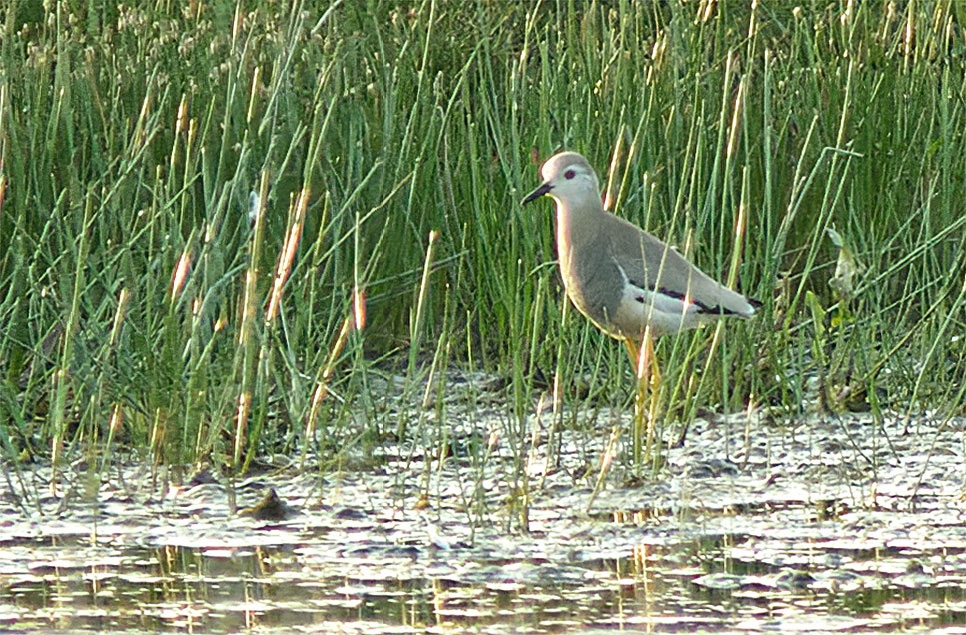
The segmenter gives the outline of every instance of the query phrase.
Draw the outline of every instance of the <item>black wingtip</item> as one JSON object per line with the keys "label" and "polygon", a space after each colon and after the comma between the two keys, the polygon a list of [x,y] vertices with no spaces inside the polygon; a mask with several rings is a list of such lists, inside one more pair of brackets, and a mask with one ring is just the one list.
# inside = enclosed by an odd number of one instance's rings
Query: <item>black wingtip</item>
{"label": "black wingtip", "polygon": [[[697,313],[711,315],[729,316],[750,317],[749,314],[725,308],[719,305],[709,305],[701,302],[692,297],[687,299],[691,303],[697,307]],[[672,291],[664,287],[662,287],[656,290],[661,294],[681,300],[685,300],[686,296],[678,292]],[[745,296],[745,300],[755,309],[759,308],[764,305],[759,300]]]}
{"label": "black wingtip", "polygon": [[728,309],[719,305],[712,306],[708,306],[692,299],[691,301],[698,306],[698,313],[705,314],[709,314],[725,316],[735,316],[747,318],[752,317],[757,310],[763,306],[763,303],[753,298],[745,297],[745,299],[754,310],[752,313],[741,312]]}

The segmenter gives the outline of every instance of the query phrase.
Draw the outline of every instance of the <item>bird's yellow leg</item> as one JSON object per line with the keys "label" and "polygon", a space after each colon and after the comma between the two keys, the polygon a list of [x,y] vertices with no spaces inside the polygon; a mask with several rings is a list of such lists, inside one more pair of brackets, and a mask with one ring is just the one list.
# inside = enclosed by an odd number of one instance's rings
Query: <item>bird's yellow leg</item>
{"label": "bird's yellow leg", "polygon": [[623,342],[629,355],[634,372],[638,374],[638,365],[640,349],[638,344],[633,339],[624,339]]}
{"label": "bird's yellow leg", "polygon": [[642,351],[642,355],[648,360],[649,370],[650,375],[649,380],[652,392],[657,392],[661,383],[662,377],[656,357],[654,349],[654,341],[648,332],[644,339],[644,343],[642,348],[646,348],[646,351]]}
{"label": "bird's yellow leg", "polygon": [[661,375],[654,351],[653,339],[648,328],[645,332],[640,344],[630,339],[623,340],[629,353],[637,381],[634,410],[634,428],[633,441],[635,465],[641,466],[644,458],[644,450],[653,448],[655,432],[655,424],[659,411],[660,399]]}
{"label": "bird's yellow leg", "polygon": [[660,399],[662,384],[662,377],[654,349],[653,339],[648,331],[645,335],[643,348],[647,349],[641,353],[649,359],[649,367],[650,401],[648,411],[647,448],[653,459],[660,451],[657,443],[656,434],[657,419],[659,414]]}
{"label": "bird's yellow leg", "polygon": [[644,404],[648,383],[646,377],[646,361],[643,354],[644,352],[643,339],[641,344],[629,338],[623,341],[627,349],[636,381],[636,388],[634,400],[632,432],[633,460],[635,466],[640,466],[643,458],[644,439],[646,429]]}
{"label": "bird's yellow leg", "polygon": [[[638,378],[637,383],[637,392],[635,396],[634,417],[634,431],[633,438],[635,463],[640,455],[642,422],[644,412],[642,406],[646,382],[641,379],[642,370],[638,363],[640,350],[637,344],[631,339],[624,339],[623,342],[630,357],[635,374]],[[587,506],[587,513],[591,510],[593,503],[603,486],[613,459],[616,454],[622,426],[619,422],[613,429],[608,443],[604,449],[598,475]]]}
{"label": "bird's yellow leg", "polygon": [[625,339],[624,343],[629,355],[634,371],[639,383],[645,379],[652,389],[658,388],[662,378],[655,355],[653,340],[649,333],[645,332],[640,344],[631,339]]}

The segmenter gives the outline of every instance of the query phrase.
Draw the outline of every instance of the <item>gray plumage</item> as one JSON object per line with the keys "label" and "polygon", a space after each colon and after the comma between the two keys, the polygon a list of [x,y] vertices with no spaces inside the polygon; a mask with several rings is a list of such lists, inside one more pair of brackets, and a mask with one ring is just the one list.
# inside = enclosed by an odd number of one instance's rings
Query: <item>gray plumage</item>
{"label": "gray plumage", "polygon": [[545,182],[522,201],[526,204],[548,193],[555,200],[557,213],[557,245],[559,264],[567,293],[577,308],[603,331],[618,339],[640,341],[649,325],[652,336],[678,332],[727,315],[749,318],[755,314],[755,302],[713,280],[664,243],[630,223],[603,210],[596,173],[585,158],[575,152],[562,152],[551,157],[540,170]]}

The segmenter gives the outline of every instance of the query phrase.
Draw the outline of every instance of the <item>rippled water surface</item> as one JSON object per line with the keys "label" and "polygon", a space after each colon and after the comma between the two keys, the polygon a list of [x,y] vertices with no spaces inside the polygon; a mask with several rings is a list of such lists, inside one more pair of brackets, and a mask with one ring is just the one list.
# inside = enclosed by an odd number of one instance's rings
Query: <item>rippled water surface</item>
{"label": "rippled water surface", "polygon": [[[420,454],[413,443],[379,445],[356,465],[325,474],[283,459],[233,483],[210,472],[188,479],[135,463],[103,472],[100,483],[83,461],[66,470],[54,489],[49,466],[7,466],[0,490],[0,629],[230,632],[275,630],[359,633],[456,632],[730,631],[867,632],[914,630],[966,633],[966,518],[963,422],[886,420],[881,426],[858,414],[779,424],[742,416],[695,422],[683,447],[666,451],[667,466],[654,477],[636,477],[616,465],[588,511],[599,454],[621,414],[600,412],[597,432],[547,434],[537,419],[525,450],[527,479],[513,477],[518,463],[505,440],[506,417],[475,418],[452,427],[457,450],[442,461]],[[253,509],[271,491],[277,503]]]}

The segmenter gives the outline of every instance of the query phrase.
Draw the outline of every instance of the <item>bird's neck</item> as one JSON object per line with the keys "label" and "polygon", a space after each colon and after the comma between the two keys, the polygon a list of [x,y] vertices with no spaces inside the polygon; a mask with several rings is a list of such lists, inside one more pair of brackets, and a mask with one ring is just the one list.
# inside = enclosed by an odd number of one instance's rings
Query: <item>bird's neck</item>
{"label": "bird's neck", "polygon": [[556,236],[559,256],[561,266],[566,269],[571,266],[574,248],[588,250],[597,239],[603,223],[601,217],[604,213],[599,195],[594,194],[581,199],[568,201],[567,205],[561,201],[557,201],[557,219]]}
{"label": "bird's neck", "polygon": [[557,201],[557,232],[559,244],[567,244],[592,242],[601,228],[601,218],[604,213],[599,195],[592,194],[580,199],[570,201],[566,204],[561,201]]}

